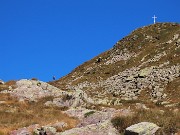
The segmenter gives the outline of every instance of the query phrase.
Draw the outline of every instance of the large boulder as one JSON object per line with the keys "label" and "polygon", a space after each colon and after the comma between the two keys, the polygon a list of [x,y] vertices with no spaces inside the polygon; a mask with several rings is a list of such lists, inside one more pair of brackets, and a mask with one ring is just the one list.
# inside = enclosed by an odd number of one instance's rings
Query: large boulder
{"label": "large boulder", "polygon": [[35,125],[31,125],[27,127],[20,128],[16,130],[11,131],[9,134],[10,135],[32,135],[32,131],[38,128],[39,126],[39,124],[33,124]]}
{"label": "large boulder", "polygon": [[76,107],[81,105],[83,102],[83,101],[87,99],[87,94],[81,90],[75,90],[77,91],[73,94],[74,100],[72,106],[72,107]]}
{"label": "large boulder", "polygon": [[159,128],[156,124],[148,122],[142,122],[131,126],[127,128],[126,127],[125,134],[126,135],[154,135],[156,132],[160,127]]}
{"label": "large boulder", "polygon": [[15,130],[10,132],[10,135],[31,135],[31,131],[30,133],[27,128],[20,128],[22,129]]}
{"label": "large boulder", "polygon": [[141,70],[140,71],[138,76],[144,78],[150,74],[152,72],[153,68],[154,67],[149,67],[145,68]]}
{"label": "large boulder", "polygon": [[56,129],[56,128],[49,126],[43,126],[45,127],[37,128],[35,129],[33,133],[33,135],[55,135],[57,130]]}
{"label": "large boulder", "polygon": [[87,103],[93,103],[93,100],[87,96],[87,95],[84,91],[80,90],[76,90],[72,92],[68,92],[64,93],[62,97],[54,98],[53,101],[48,101],[44,104],[47,106],[53,105],[61,107],[73,107],[86,106]]}
{"label": "large boulder", "polygon": [[65,92],[47,83],[41,81],[35,80],[31,80],[23,79],[16,82],[16,88],[11,90],[12,91],[8,91],[6,92],[11,94],[11,96],[17,97],[19,99],[23,99],[31,101],[36,101],[41,98],[49,96],[56,96],[54,97],[59,96],[64,94],[62,93],[66,93]]}
{"label": "large boulder", "polygon": [[107,120],[101,123],[93,124],[78,128],[74,128],[69,130],[67,130],[63,132],[58,133],[55,135],[116,135],[120,134],[118,132],[113,126],[109,120]]}

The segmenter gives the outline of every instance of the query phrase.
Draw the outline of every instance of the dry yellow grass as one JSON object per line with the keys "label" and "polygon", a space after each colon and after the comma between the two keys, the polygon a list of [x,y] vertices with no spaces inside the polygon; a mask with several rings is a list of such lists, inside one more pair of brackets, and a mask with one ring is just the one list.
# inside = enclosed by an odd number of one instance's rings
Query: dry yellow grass
{"label": "dry yellow grass", "polygon": [[54,124],[52,123],[63,121],[67,123],[68,125],[67,129],[68,128],[73,128],[77,123],[78,122],[77,119],[73,118],[71,118],[65,114],[61,113],[64,108],[54,107],[50,107],[44,106],[44,104],[46,101],[51,99],[51,97],[44,98],[40,100],[37,102],[19,102],[15,99],[11,97],[7,94],[0,94],[0,100],[5,102],[0,104],[0,135],[3,134],[7,134],[11,131],[19,128],[28,126],[34,124],[38,124],[41,126],[49,124]]}
{"label": "dry yellow grass", "polygon": [[157,135],[161,135],[165,134],[168,135],[173,133],[177,133],[180,129],[180,121],[179,123],[180,117],[180,113],[174,113],[174,112],[167,109],[164,109],[164,113],[161,111],[157,109],[154,109],[150,110],[136,110],[136,111],[133,115],[125,116],[118,116],[114,117],[111,121],[115,128],[118,129],[119,132],[122,133],[124,132],[125,128],[127,128],[127,127],[140,122],[151,122],[156,124],[162,128],[157,132]]}

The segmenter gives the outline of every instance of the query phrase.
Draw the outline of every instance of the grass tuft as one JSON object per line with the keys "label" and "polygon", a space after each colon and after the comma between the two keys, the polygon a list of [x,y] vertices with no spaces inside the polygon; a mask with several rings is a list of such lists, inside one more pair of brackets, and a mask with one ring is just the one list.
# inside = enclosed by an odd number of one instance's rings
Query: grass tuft
{"label": "grass tuft", "polygon": [[86,113],[84,115],[85,119],[86,118],[95,113],[95,111],[90,111]]}
{"label": "grass tuft", "polygon": [[124,131],[127,127],[140,122],[151,122],[156,124],[161,127],[157,134],[173,134],[177,132],[180,128],[180,123],[179,121],[180,117],[180,113],[173,113],[172,111],[166,110],[165,110],[163,114],[163,112],[158,110],[138,110],[136,113],[131,116],[124,117],[120,116],[118,116],[114,117],[111,121],[114,127],[121,133],[125,132]]}

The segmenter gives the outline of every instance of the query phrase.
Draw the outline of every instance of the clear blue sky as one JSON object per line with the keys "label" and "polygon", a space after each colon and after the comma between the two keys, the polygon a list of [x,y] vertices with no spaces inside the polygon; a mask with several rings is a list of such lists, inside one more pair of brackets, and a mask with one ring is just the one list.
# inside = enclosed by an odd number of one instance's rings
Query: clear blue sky
{"label": "clear blue sky", "polygon": [[88,60],[109,49],[119,40],[130,33],[133,29],[154,23],[152,17],[154,14],[158,17],[156,22],[180,22],[180,0],[0,0],[0,79],[5,81],[25,78],[29,79],[35,77],[44,81],[51,81],[53,75],[57,77],[57,79],[71,72],[74,68]]}

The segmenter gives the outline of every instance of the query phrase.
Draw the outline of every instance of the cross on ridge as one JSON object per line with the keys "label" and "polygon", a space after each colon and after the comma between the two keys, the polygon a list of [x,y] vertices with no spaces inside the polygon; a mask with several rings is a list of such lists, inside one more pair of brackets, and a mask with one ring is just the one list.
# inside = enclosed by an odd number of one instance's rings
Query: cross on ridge
{"label": "cross on ridge", "polygon": [[156,18],[158,18],[154,15],[152,18],[154,19],[154,25],[156,22]]}

